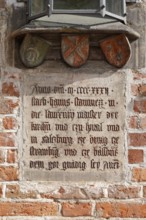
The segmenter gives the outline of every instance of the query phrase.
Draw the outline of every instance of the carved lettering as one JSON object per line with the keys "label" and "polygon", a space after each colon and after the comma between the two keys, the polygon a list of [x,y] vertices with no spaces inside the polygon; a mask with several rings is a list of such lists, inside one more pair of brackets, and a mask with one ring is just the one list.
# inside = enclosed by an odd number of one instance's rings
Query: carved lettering
{"label": "carved lettering", "polygon": [[113,148],[103,147],[104,148],[99,147],[98,149],[94,147],[94,156],[101,156],[108,157],[109,156],[114,157],[118,155],[118,149],[117,148]]}
{"label": "carved lettering", "polygon": [[65,156],[76,156],[77,154],[77,150],[75,149],[64,149],[64,152]]}
{"label": "carved lettering", "polygon": [[40,98],[32,97],[32,98],[31,102],[32,106],[45,106],[47,103],[47,101],[44,97]]}
{"label": "carved lettering", "polygon": [[108,143],[108,138],[106,137],[100,137],[96,136],[98,137],[92,136],[90,134],[90,143],[92,144],[96,144],[106,146]]}
{"label": "carved lettering", "polygon": [[64,94],[65,90],[64,92],[64,87],[62,86],[56,86],[55,85],[54,90],[55,95],[56,93],[63,94]]}
{"label": "carved lettering", "polygon": [[97,169],[97,171],[100,167],[100,162],[99,161],[97,162],[96,160],[95,162],[93,158],[91,161],[91,169]]}
{"label": "carved lettering", "polygon": [[72,130],[78,132],[84,131],[83,130],[83,125],[81,124],[73,124],[72,126]]}
{"label": "carved lettering", "polygon": [[30,161],[30,168],[39,169],[43,169],[44,167],[44,161]]}
{"label": "carved lettering", "polygon": [[49,86],[39,86],[38,84],[34,84],[36,85],[32,86],[32,94],[36,93],[37,94],[47,94],[51,93],[51,87]]}
{"label": "carved lettering", "polygon": [[120,129],[119,125],[107,125],[107,131],[112,131],[116,132],[120,130]]}
{"label": "carved lettering", "polygon": [[35,118],[40,118],[41,114],[41,111],[37,112],[32,111],[31,113],[31,117],[32,119]]}
{"label": "carved lettering", "polygon": [[[45,73],[41,80],[41,76],[36,73],[37,76],[25,81],[23,100],[24,98],[24,146],[23,150],[24,160],[24,174],[27,180],[52,181],[107,181],[113,179],[118,182],[122,179],[124,154],[122,149],[124,145],[124,134],[123,129],[125,104],[123,93],[123,84],[115,74],[109,74],[109,80],[105,80],[103,76],[97,78],[95,73],[92,78],[89,73],[86,79],[85,74],[76,74],[80,77],[78,78],[72,73],[68,79],[66,72],[63,76],[57,74],[58,78],[54,79],[55,73]],[[117,78],[115,82],[113,76]],[[24,76],[25,78],[30,77]]]}
{"label": "carved lettering", "polygon": [[55,130],[58,131],[58,130],[61,131],[67,131],[68,129],[68,125],[66,124],[55,124]]}
{"label": "carved lettering", "polygon": [[37,144],[38,143],[37,138],[36,136],[32,136],[30,137],[31,139],[31,143],[33,144]]}
{"label": "carved lettering", "polygon": [[90,149],[82,149],[82,156],[85,157],[89,157],[89,155]]}
{"label": "carved lettering", "polygon": [[109,118],[116,119],[118,118],[118,112],[107,112],[107,116],[108,120]]}
{"label": "carved lettering", "polygon": [[61,107],[66,106],[66,107],[70,106],[70,99],[58,99],[51,97],[50,98],[48,102],[49,104],[50,102],[50,106],[53,107],[58,107],[63,106]]}
{"label": "carved lettering", "polygon": [[88,133],[92,131],[96,131],[100,132],[103,131],[103,122],[99,124],[89,124],[87,121],[86,126],[86,131],[88,131]]}
{"label": "carved lettering", "polygon": [[30,155],[33,156],[48,156],[46,155],[50,156],[54,158],[58,158],[59,156],[59,151],[56,147],[50,148],[52,147],[42,148],[38,148],[31,146],[30,149]]}
{"label": "carved lettering", "polygon": [[119,169],[119,167],[120,165],[118,160],[115,159],[111,162],[105,161],[103,162],[104,166],[104,170],[109,169]]}
{"label": "carved lettering", "polygon": [[74,100],[74,105],[77,106],[83,106],[87,107],[88,106],[92,107],[95,106],[100,108],[98,109],[103,109],[104,108],[104,104],[103,99],[83,99],[76,97]]}
{"label": "carved lettering", "polygon": [[75,116],[75,112],[71,111],[65,112],[56,112],[48,110],[45,110],[45,117],[48,119],[72,119],[73,120]]}
{"label": "carved lettering", "polygon": [[104,94],[109,95],[109,88],[105,87],[101,88],[103,87],[92,87],[92,93],[98,95],[103,95]]}
{"label": "carved lettering", "polygon": [[61,144],[62,143],[63,144],[67,144],[72,145],[73,143],[73,138],[68,136],[65,137],[63,136],[58,135],[58,134],[55,136],[51,134],[48,136],[47,135],[42,137],[42,144],[48,143]]}
{"label": "carved lettering", "polygon": [[40,125],[39,123],[35,123],[31,122],[31,131],[42,131],[46,132],[51,130],[51,127],[49,123],[47,122],[42,122]]}
{"label": "carved lettering", "polygon": [[57,170],[59,167],[59,162],[57,161],[50,161],[48,162],[48,166],[47,170],[51,170],[56,168]]}
{"label": "carved lettering", "polygon": [[75,160],[71,161],[66,161],[62,162],[62,167],[64,171],[68,169],[79,169],[81,171],[85,171],[86,167],[87,166],[85,162],[77,161],[73,161]]}
{"label": "carved lettering", "polygon": [[78,137],[78,143],[82,145],[85,144],[86,137]]}

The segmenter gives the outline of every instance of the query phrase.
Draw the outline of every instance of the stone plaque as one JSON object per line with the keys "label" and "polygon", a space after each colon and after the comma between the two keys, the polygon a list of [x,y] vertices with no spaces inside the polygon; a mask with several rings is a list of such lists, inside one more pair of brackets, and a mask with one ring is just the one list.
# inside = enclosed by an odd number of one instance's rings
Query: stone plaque
{"label": "stone plaque", "polygon": [[124,133],[125,105],[125,78],[124,74],[119,72],[98,74],[98,69],[96,73],[89,73],[89,70],[84,73],[77,73],[73,72],[68,73],[67,69],[59,73],[26,73],[24,79],[23,110],[23,129],[24,133],[23,156],[23,175],[25,180],[50,181],[116,181],[121,181],[124,176]]}

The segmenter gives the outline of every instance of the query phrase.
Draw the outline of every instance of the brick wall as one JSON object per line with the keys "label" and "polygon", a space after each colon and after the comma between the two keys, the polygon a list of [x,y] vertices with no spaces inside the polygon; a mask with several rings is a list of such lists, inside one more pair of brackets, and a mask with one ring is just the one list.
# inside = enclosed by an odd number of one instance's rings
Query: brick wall
{"label": "brick wall", "polygon": [[[94,183],[71,183],[31,182],[23,181],[22,174],[20,171],[20,167],[22,144],[23,139],[22,134],[22,104],[23,70],[17,69],[13,67],[8,67],[6,64],[4,45],[5,39],[2,38],[6,35],[7,23],[5,17],[1,22],[4,29],[1,35],[1,46],[0,69],[0,121],[0,220],[16,220],[20,219],[27,220],[73,220],[112,219],[146,219],[146,68],[132,69],[122,70],[127,77],[126,92],[126,114],[125,154],[126,160],[125,167],[126,171],[125,180],[120,183],[93,182]],[[0,3],[3,12],[4,4]]]}

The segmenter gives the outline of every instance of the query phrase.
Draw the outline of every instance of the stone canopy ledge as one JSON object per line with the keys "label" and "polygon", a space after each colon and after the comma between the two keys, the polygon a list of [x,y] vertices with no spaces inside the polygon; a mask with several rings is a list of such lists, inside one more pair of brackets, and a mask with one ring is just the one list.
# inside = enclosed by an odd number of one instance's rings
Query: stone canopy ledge
{"label": "stone canopy ledge", "polygon": [[96,17],[84,15],[80,15],[58,14],[54,14],[50,16],[51,17],[46,16],[33,20],[32,21],[21,28],[14,31],[11,35],[11,37],[16,37],[24,34],[31,33],[62,33],[91,33],[107,35],[124,34],[127,36],[130,42],[137,40],[140,36],[139,33],[134,30],[128,26],[120,22],[116,19],[111,18],[107,16],[103,18],[104,17],[96,16]]}

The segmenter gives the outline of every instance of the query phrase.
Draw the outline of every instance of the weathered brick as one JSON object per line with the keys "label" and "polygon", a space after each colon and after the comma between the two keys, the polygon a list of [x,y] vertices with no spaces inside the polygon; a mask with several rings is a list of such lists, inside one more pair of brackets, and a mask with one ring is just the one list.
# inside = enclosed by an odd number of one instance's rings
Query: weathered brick
{"label": "weathered brick", "polygon": [[139,128],[138,127],[138,117],[136,116],[131,116],[129,120],[129,127],[135,129]]}
{"label": "weathered brick", "polygon": [[125,218],[146,218],[146,204],[136,203],[131,203],[107,202],[100,202],[96,204],[96,210],[98,219],[99,218],[110,218],[114,217]]}
{"label": "weathered brick", "polygon": [[146,78],[146,74],[142,73],[138,71],[133,71],[133,78],[134,80],[138,80],[145,79]]}
{"label": "weathered brick", "polygon": [[0,146],[5,146],[14,147],[15,145],[15,135],[12,133],[6,133],[2,132],[4,133],[1,132],[0,135]]}
{"label": "weathered brick", "polygon": [[8,130],[13,129],[15,129],[17,124],[16,119],[13,117],[4,117],[3,120],[3,125],[4,129]]}
{"label": "weathered brick", "polygon": [[7,198],[16,199],[20,198],[22,199],[31,198],[36,199],[37,197],[37,195],[35,191],[28,191],[22,192],[20,189],[19,185],[17,184],[13,185],[15,184],[11,185],[7,185],[6,190],[6,196]]}
{"label": "weathered brick", "polygon": [[131,186],[115,185],[113,186],[109,186],[108,190],[108,194],[109,198],[120,199],[126,199],[139,198],[140,188],[140,187]]}
{"label": "weathered brick", "polygon": [[5,162],[5,158],[4,151],[2,150],[0,150],[0,163],[4,163]]}
{"label": "weathered brick", "polygon": [[0,216],[53,216],[57,215],[58,210],[57,205],[56,203],[45,203],[33,202],[29,203],[21,202],[22,203],[18,202],[1,202],[0,205]]}
{"label": "weathered brick", "polygon": [[144,154],[143,150],[138,150],[130,149],[128,152],[128,162],[131,164],[138,163],[142,163],[144,160]]}
{"label": "weathered brick", "polygon": [[91,212],[92,206],[90,203],[63,203],[62,206],[62,215],[66,217],[71,217],[86,216],[91,216]]}
{"label": "weathered brick", "polygon": [[2,97],[0,97],[0,114],[11,114],[15,111],[13,110],[19,106],[19,101],[14,101],[9,99],[5,99]]}
{"label": "weathered brick", "polygon": [[139,127],[142,129],[146,129],[146,117],[142,117],[144,118],[140,118]]}
{"label": "weathered brick", "polygon": [[132,179],[133,181],[142,182],[146,181],[146,168],[133,168],[132,173]]}
{"label": "weathered brick", "polygon": [[0,167],[0,181],[13,181],[18,180],[18,169],[14,167]]}
{"label": "weathered brick", "polygon": [[139,89],[139,94],[142,96],[146,96],[146,84],[143,84],[139,86],[138,91]]}
{"label": "weathered brick", "polygon": [[139,85],[135,84],[132,84],[131,87],[131,92],[133,96],[138,96],[139,94]]}
{"label": "weathered brick", "polygon": [[146,113],[146,100],[138,100],[140,101],[134,100],[134,107],[133,108],[135,112],[142,113]]}
{"label": "weathered brick", "polygon": [[128,140],[129,138],[129,146],[145,146],[146,144],[146,133],[129,133],[128,138],[129,136]]}
{"label": "weathered brick", "polygon": [[99,187],[91,186],[90,185],[90,189],[86,188],[87,187],[82,188],[76,187],[61,187],[58,189],[51,190],[51,191],[46,193],[42,193],[40,194],[42,198],[53,199],[96,199],[103,198],[104,196],[103,189]]}
{"label": "weathered brick", "polygon": [[15,163],[16,162],[16,158],[17,152],[16,150],[8,150],[7,153],[7,162],[10,163]]}
{"label": "weathered brick", "polygon": [[2,93],[7,96],[14,96],[19,97],[20,94],[19,93],[18,89],[14,83],[13,82],[9,82],[8,84],[8,82],[4,82],[2,86]]}

